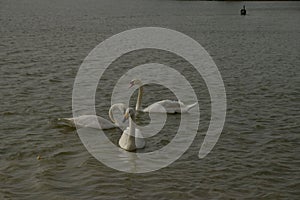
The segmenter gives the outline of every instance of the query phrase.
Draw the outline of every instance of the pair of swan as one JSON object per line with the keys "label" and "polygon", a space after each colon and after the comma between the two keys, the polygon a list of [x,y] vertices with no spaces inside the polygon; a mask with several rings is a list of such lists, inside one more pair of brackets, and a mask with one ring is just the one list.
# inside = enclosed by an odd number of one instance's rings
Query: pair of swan
{"label": "pair of swan", "polygon": [[[141,149],[145,147],[145,141],[142,135],[140,130],[136,128],[135,121],[135,112],[133,108],[126,108],[125,104],[119,103],[111,106],[109,112],[109,116],[112,122],[109,121],[99,116],[93,115],[83,115],[78,117],[72,118],[62,118],[58,120],[65,122],[68,125],[73,127],[76,126],[82,128],[109,129],[118,127],[122,129],[123,133],[119,141],[119,146],[123,149],[127,151],[133,151],[137,149]],[[117,108],[124,114],[124,118],[122,122],[129,121],[129,125],[125,129],[119,122],[114,119],[113,114],[113,110]],[[134,137],[138,135],[140,137]]]}
{"label": "pair of swan", "polygon": [[[136,85],[139,87],[138,97],[135,109],[137,111],[147,112],[166,113],[185,113],[197,105],[197,102],[189,105],[185,105],[180,101],[163,100],[154,103],[144,109],[141,109],[141,105],[143,92],[143,85],[141,81],[137,79],[130,81],[130,88]],[[119,146],[123,149],[127,151],[133,151],[137,149],[145,148],[145,141],[141,134],[140,130],[135,127],[135,112],[133,108],[127,108],[124,116],[124,120],[129,119],[129,127],[123,131],[123,133],[119,141]],[[111,117],[111,118],[113,122],[113,117]]]}
{"label": "pair of swan", "polygon": [[[119,103],[111,106],[109,110],[109,116],[112,122],[109,121],[104,118],[98,116],[92,115],[85,115],[73,118],[63,118],[59,120],[62,121],[67,122],[68,125],[73,126],[82,127],[86,127],[99,129],[109,129],[118,127],[122,129],[123,133],[119,141],[119,146],[123,149],[127,151],[133,151],[137,149],[145,148],[145,141],[139,129],[136,128],[134,123],[135,117],[135,112],[133,108],[128,108],[124,103]],[[143,92],[143,85],[141,81],[137,79],[133,79],[135,80],[130,81],[130,87],[137,85],[139,88],[138,97],[135,109],[137,111],[147,112],[166,113],[185,113],[198,104],[196,103],[189,105],[185,105],[180,101],[164,100],[156,102],[152,104],[144,109],[141,109],[141,105]],[[113,116],[113,111],[117,108],[123,113],[125,113],[124,117],[124,121],[127,120],[129,121],[129,126],[125,129],[120,122],[116,121]],[[138,135],[140,137],[134,137]]]}

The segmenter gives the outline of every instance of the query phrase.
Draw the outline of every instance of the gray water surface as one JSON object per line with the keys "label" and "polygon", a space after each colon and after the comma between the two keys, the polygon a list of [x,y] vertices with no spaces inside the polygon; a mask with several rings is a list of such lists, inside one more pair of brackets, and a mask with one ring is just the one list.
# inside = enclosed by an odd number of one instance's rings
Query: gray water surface
{"label": "gray water surface", "polygon": [[[0,153],[1,157],[0,174],[0,199],[213,199],[298,199],[300,187],[299,161],[300,83],[299,69],[300,63],[300,2],[246,2],[248,16],[239,16],[239,10],[245,2],[217,2],[152,0],[147,1],[129,0],[120,1],[112,0],[63,0],[59,1],[41,0],[0,0],[0,120]],[[202,160],[198,159],[198,152],[209,124],[210,116],[210,99],[205,83],[194,72],[186,61],[168,53],[148,49],[127,54],[115,61],[106,72],[106,80],[108,84],[97,91],[96,105],[98,114],[108,119],[107,112],[113,85],[124,72],[137,65],[153,62],[163,63],[174,68],[184,74],[198,91],[197,95],[201,111],[201,119],[198,134],[189,150],[178,160],[169,166],[158,171],[144,174],[130,174],[117,171],[107,167],[91,156],[81,142],[75,130],[57,123],[56,118],[72,116],[72,89],[76,74],[82,61],[95,46],[110,36],[126,30],[146,26],[155,26],[173,29],[188,35],[200,43],[210,54],[219,68],[226,88],[228,108],[226,122],[221,137],[212,152]],[[180,119],[179,115],[170,115],[166,125],[158,137],[149,138],[145,152],[161,148],[173,138]],[[176,98],[167,88],[155,85],[146,85],[143,103],[144,107],[155,101]],[[105,132],[115,144],[121,135],[121,130],[113,129]],[[140,124],[147,124],[149,119],[146,113],[138,118]],[[132,96],[132,105],[137,97]],[[43,159],[37,160],[39,154]]]}

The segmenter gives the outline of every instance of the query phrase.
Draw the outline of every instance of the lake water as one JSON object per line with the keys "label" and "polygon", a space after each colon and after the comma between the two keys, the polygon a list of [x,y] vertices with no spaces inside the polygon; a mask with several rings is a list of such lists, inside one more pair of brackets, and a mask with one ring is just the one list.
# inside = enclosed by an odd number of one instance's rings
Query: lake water
{"label": "lake water", "polygon": [[[300,119],[300,38],[300,2],[203,2],[199,1],[137,0],[118,1],[114,0],[62,0],[58,1],[42,0],[0,0],[0,95],[1,99],[0,148],[1,161],[0,170],[0,199],[200,199],[298,199],[300,195],[299,145]],[[190,70],[186,61],[167,53],[149,49],[126,54],[111,65],[107,72],[107,86],[98,89],[96,103],[97,114],[108,119],[107,113],[112,86],[125,71],[140,64],[152,62],[163,63],[176,69],[186,76],[197,91],[201,113],[201,119],[197,136],[191,146],[181,158],[167,167],[154,172],[142,174],[132,174],[120,172],[105,166],[88,153],[74,129],[58,124],[56,118],[72,116],[72,89],[76,74],[82,61],[95,46],[110,36],[126,30],[146,26],[163,27],[176,30],[188,35],[200,43],[211,55],[218,67],[225,85],[227,97],[227,116],[223,132],[213,151],[203,159],[198,159],[198,152],[208,127],[211,114],[209,94],[204,82]],[[161,148],[173,138],[178,124],[180,115],[170,115],[159,137],[149,138],[145,152]],[[162,86],[148,84],[145,88],[146,93],[143,102],[143,106],[162,99],[174,98],[171,92]],[[119,137],[121,130],[113,129],[105,132],[115,144]],[[239,16],[239,10],[245,3],[248,16]],[[145,113],[139,117],[140,124],[147,123],[149,119]],[[130,101],[135,102],[135,95]],[[37,160],[38,154],[43,159]]]}

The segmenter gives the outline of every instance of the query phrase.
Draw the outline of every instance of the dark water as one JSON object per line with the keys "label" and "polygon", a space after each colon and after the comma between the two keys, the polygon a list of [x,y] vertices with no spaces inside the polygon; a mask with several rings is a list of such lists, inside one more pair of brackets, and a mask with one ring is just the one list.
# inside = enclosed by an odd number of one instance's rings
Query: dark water
{"label": "dark water", "polygon": [[[1,94],[0,153],[1,157],[0,174],[0,199],[184,199],[239,199],[243,198],[256,199],[298,199],[300,187],[299,135],[300,127],[300,78],[299,74],[300,58],[300,2],[247,2],[248,15],[244,17],[239,16],[239,10],[244,2],[155,1],[63,0],[59,1],[35,0],[0,0],[0,84]],[[75,130],[57,124],[55,119],[59,117],[68,117],[72,115],[72,88],[76,73],[82,61],[94,47],[108,37],[125,30],[145,26],[156,26],[174,29],[189,35],[203,45],[213,58],[221,73],[226,87],[228,108],[225,126],[219,141],[211,153],[201,161],[197,157],[201,142],[208,127],[210,116],[209,96],[205,84],[190,72],[185,70],[188,66],[184,61],[164,53],[147,50],[128,54],[114,63],[109,73],[114,75],[110,81],[114,82],[123,73],[113,70],[115,66],[127,69],[134,65],[155,61],[165,63],[183,72],[201,92],[198,96],[201,109],[201,120],[198,135],[191,147],[179,160],[167,167],[155,172],[144,174],[127,174],[109,168],[99,162],[88,153],[81,142]],[[154,94],[144,98],[144,106],[154,101],[172,96],[165,88],[157,86],[149,86],[144,89]],[[106,109],[110,102],[109,97],[110,85],[98,92],[97,110]],[[177,127],[177,115],[172,115],[168,121],[166,129],[170,132]],[[151,142],[159,147],[171,140],[173,136],[166,134],[159,141]],[[106,133],[112,136],[112,140],[118,140],[120,130],[111,130]],[[108,114],[98,113],[106,118]],[[41,156],[42,160],[37,160],[37,155]]]}

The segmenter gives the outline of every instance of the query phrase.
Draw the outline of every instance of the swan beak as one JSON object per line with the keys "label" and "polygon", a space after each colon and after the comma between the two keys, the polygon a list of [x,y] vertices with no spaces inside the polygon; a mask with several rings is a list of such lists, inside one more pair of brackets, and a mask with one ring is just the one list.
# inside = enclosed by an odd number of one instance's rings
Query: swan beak
{"label": "swan beak", "polygon": [[123,123],[129,118],[129,114],[130,113],[126,112],[122,121]]}

